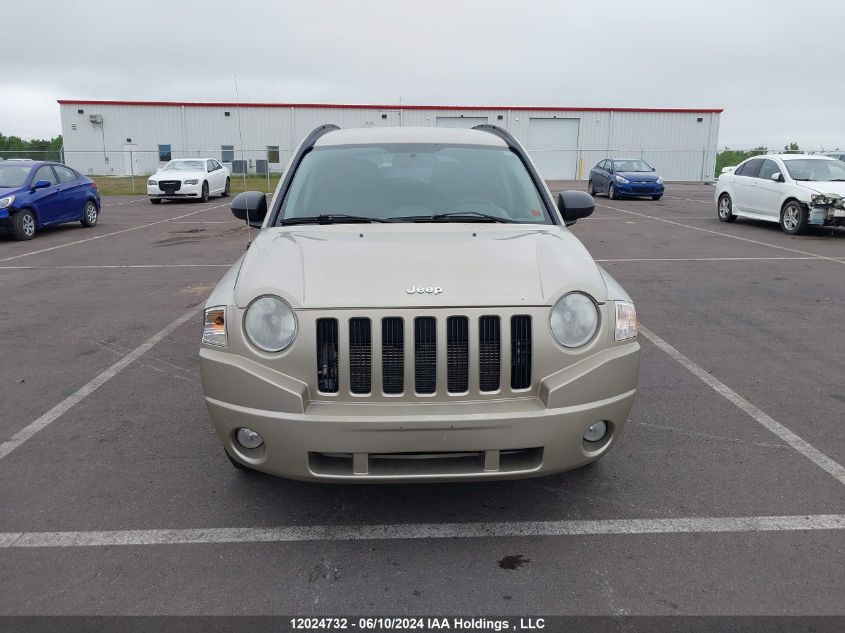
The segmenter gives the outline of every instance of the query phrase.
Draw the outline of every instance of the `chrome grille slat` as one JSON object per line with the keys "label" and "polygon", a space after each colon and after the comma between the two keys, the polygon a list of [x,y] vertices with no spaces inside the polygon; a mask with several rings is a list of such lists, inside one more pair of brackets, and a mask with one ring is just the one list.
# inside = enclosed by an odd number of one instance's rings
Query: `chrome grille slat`
{"label": "chrome grille slat", "polygon": [[452,393],[462,393],[468,391],[469,357],[469,333],[468,318],[461,316],[447,317],[447,392]]}
{"label": "chrome grille slat", "polygon": [[325,393],[337,393],[339,388],[338,375],[338,320],[331,318],[318,319],[316,323],[317,331],[317,348],[318,390]]}
{"label": "chrome grille slat", "polygon": [[513,315],[511,319],[511,389],[525,389],[531,385],[531,364],[532,346],[531,317],[527,315]]}
{"label": "chrome grille slat", "polygon": [[385,394],[401,394],[404,390],[404,321],[400,318],[392,317],[382,319],[382,387]]}
{"label": "chrome grille slat", "polygon": [[497,391],[500,386],[501,348],[501,338],[500,321],[498,316],[481,316],[479,320],[479,390],[483,392]]}
{"label": "chrome grille slat", "polygon": [[349,322],[349,374],[350,378],[349,387],[351,392],[355,394],[370,394],[372,381],[372,360],[371,329],[370,318],[351,318]]}
{"label": "chrome grille slat", "polygon": [[414,361],[415,375],[414,380],[415,392],[419,394],[432,394],[436,392],[437,363],[436,340],[436,321],[434,317],[416,317],[414,321]]}

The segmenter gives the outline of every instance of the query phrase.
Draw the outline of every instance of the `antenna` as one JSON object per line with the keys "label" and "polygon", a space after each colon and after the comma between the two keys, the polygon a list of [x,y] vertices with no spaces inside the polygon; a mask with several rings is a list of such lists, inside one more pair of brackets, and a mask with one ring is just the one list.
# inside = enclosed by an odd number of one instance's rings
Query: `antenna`
{"label": "antenna", "polygon": [[[240,109],[239,104],[239,94],[238,90],[237,73],[234,76],[234,82],[236,101],[236,108],[238,124],[238,129],[240,149],[243,174],[244,191],[246,191],[246,163],[244,155],[244,150],[242,133]],[[249,248],[251,241],[251,228],[248,207],[247,208],[247,248]]]}

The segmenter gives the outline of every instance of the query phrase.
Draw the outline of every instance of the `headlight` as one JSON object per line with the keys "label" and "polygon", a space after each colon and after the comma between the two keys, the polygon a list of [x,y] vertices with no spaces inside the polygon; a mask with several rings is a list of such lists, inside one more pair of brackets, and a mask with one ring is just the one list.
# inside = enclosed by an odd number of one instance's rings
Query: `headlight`
{"label": "headlight", "polygon": [[153,180],[148,180],[147,183],[147,185],[153,187],[157,186],[157,181]]}
{"label": "headlight", "polygon": [[260,350],[273,353],[282,351],[292,343],[296,335],[297,326],[295,316],[292,309],[281,298],[274,296],[263,296],[254,300],[247,309],[244,318],[244,328],[247,336],[251,343]]}
{"label": "headlight", "polygon": [[664,182],[662,177],[658,177],[656,182],[659,184],[663,184],[663,182]]}
{"label": "headlight", "polygon": [[811,198],[811,206],[834,206],[841,200],[841,196],[834,194],[814,194]]}
{"label": "headlight", "polygon": [[10,207],[13,203],[15,199],[15,195],[12,195],[0,198],[0,209],[4,209]]}
{"label": "headlight", "polygon": [[550,326],[551,332],[556,341],[563,346],[572,348],[581,347],[593,338],[597,330],[599,322],[599,316],[597,306],[588,295],[578,292],[572,292],[559,299],[552,309],[550,316]]}
{"label": "headlight", "polygon": [[216,306],[205,309],[202,343],[217,346],[227,346],[227,334],[225,320],[225,306]]}
{"label": "headlight", "polygon": [[189,185],[197,185],[199,181],[197,180],[199,179],[188,179],[184,181],[184,184]]}
{"label": "headlight", "polygon": [[616,181],[623,184],[627,184],[631,181],[617,174],[615,177]]}
{"label": "headlight", "polygon": [[638,325],[635,307],[632,302],[622,301],[616,301],[616,308],[615,340],[620,341],[636,337],[638,333]]}

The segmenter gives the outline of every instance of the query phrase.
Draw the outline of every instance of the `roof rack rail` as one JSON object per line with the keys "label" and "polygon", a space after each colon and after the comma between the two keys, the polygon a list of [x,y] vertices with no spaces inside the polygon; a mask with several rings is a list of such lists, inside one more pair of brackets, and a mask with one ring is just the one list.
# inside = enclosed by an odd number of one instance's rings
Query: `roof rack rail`
{"label": "roof rack rail", "polygon": [[274,226],[281,208],[282,203],[290,186],[293,175],[304,157],[308,153],[312,150],[318,139],[329,132],[342,129],[337,125],[333,124],[325,124],[319,126],[310,132],[292,159],[288,169],[281,181],[279,190],[280,194],[275,200],[275,204],[271,210],[271,216],[268,226]]}

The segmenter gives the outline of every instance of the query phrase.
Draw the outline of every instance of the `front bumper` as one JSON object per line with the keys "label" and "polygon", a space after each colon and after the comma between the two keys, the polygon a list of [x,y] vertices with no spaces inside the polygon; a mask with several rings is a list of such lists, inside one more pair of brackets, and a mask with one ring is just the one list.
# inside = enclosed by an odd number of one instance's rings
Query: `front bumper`
{"label": "front bumper", "polygon": [[664,191],[664,185],[656,183],[628,183],[626,184],[615,182],[618,194],[628,196],[646,196],[663,195]]}
{"label": "front bumper", "polygon": [[[239,461],[257,470],[294,479],[333,481],[380,482],[437,481],[516,478],[551,474],[575,468],[597,459],[612,447],[625,425],[635,393],[639,362],[639,343],[633,342],[604,349],[540,381],[537,392],[525,397],[447,402],[344,402],[310,401],[308,385],[243,357],[207,347],[200,350],[200,366],[207,407],[214,426],[227,452]],[[265,443],[257,449],[243,449],[234,438],[238,427],[247,427],[261,433]],[[610,430],[604,439],[594,444],[582,440],[587,427],[604,419]]]}
{"label": "front bumper", "polygon": [[199,198],[202,196],[202,184],[192,185],[187,185],[183,183],[177,191],[163,191],[157,186],[151,186],[147,185],[147,190],[149,198],[166,199]]}

